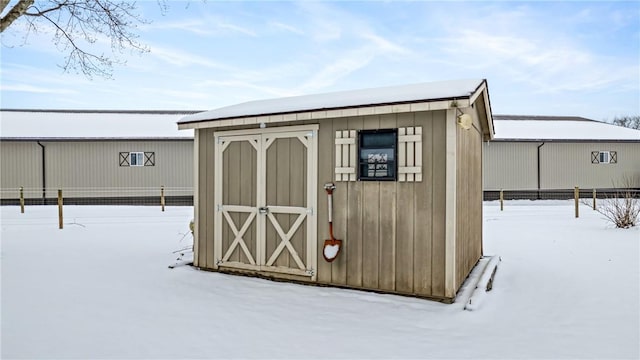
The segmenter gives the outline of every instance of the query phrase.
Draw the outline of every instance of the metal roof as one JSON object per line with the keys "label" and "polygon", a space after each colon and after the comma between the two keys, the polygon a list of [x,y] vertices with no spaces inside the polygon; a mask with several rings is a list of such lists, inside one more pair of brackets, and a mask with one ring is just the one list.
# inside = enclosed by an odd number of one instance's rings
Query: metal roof
{"label": "metal roof", "polygon": [[19,109],[0,109],[0,139],[33,139],[48,140],[73,139],[77,140],[86,139],[176,139],[193,138],[193,131],[178,131],[177,122],[183,116],[196,112],[187,110],[167,111],[111,110],[41,110]]}
{"label": "metal roof", "polygon": [[530,116],[494,115],[495,136],[493,141],[559,141],[576,142],[593,141],[597,142],[610,141],[640,142],[640,130],[632,129],[581,117],[553,116]]}

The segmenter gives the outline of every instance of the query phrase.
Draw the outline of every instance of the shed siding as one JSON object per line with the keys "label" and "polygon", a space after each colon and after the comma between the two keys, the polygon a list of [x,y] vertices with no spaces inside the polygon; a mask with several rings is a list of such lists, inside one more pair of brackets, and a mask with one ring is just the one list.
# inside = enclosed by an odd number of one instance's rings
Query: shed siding
{"label": "shed siding", "polygon": [[40,146],[35,142],[22,142],[0,141],[0,186],[4,191],[0,192],[0,196],[4,198],[18,198],[18,190],[21,186],[25,188],[25,198],[40,198],[42,195],[42,155]]}
{"label": "shed siding", "polygon": [[197,204],[196,217],[197,236],[196,239],[198,252],[194,258],[194,265],[199,267],[212,269],[216,267],[214,253],[214,216],[215,209],[213,196],[215,183],[214,172],[214,140],[213,129],[197,129],[194,135],[197,139],[195,143],[197,147],[199,165],[198,168],[198,179],[197,196],[199,200]]}
{"label": "shed siding", "polygon": [[473,127],[468,130],[457,127],[457,172],[456,181],[457,185],[456,198],[457,225],[456,232],[456,250],[455,289],[459,288],[482,255],[482,153],[482,132],[477,113],[472,114],[474,120]]}
{"label": "shed siding", "polygon": [[[445,271],[444,267],[445,235],[445,111],[426,112],[350,117],[281,124],[285,125],[319,123],[318,142],[319,153],[318,162],[318,258],[317,281],[321,283],[434,297],[444,297]],[[326,263],[321,255],[324,239],[329,239],[327,197],[322,185],[334,181],[335,153],[334,135],[336,130],[349,130],[395,128],[402,126],[423,126],[423,181],[414,183],[363,181],[335,182],[333,218],[335,236],[344,241],[341,253],[333,263]],[[197,267],[216,269],[213,246],[214,240],[213,161],[214,129],[198,129],[196,133],[199,156],[198,193],[201,199],[207,199],[198,203],[197,216]]]}
{"label": "shed siding", "polygon": [[[409,126],[423,126],[423,182],[366,181],[337,182],[334,194],[334,232],[336,237],[344,240],[342,254],[331,264],[319,260],[318,282],[425,296],[444,297],[444,239],[445,217],[444,211],[445,159],[445,111],[399,114],[377,115],[338,119],[327,119],[320,122],[319,147],[321,155],[319,161],[319,185],[333,180],[335,150],[333,134],[339,130],[382,129]],[[322,251],[322,240],[328,238],[326,194],[321,193],[318,204],[319,245],[318,252]]]}

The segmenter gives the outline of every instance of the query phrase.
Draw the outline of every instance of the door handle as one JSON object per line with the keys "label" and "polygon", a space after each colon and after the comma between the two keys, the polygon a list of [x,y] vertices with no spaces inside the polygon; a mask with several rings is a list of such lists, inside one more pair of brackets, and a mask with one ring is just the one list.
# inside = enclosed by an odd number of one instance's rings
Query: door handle
{"label": "door handle", "polygon": [[266,206],[264,207],[259,207],[259,213],[261,214],[265,214],[269,212],[269,208]]}

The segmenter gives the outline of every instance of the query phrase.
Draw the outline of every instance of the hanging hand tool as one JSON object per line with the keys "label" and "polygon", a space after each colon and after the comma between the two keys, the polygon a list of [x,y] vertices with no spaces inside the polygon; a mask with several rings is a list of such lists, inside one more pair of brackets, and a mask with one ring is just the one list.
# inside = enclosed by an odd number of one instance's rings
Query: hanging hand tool
{"label": "hanging hand tool", "polygon": [[324,259],[328,262],[332,262],[338,255],[341,249],[342,240],[335,239],[333,234],[332,211],[332,194],[335,189],[335,184],[331,183],[324,184],[324,188],[328,196],[328,213],[329,229],[330,239],[325,240],[323,248],[323,255]]}

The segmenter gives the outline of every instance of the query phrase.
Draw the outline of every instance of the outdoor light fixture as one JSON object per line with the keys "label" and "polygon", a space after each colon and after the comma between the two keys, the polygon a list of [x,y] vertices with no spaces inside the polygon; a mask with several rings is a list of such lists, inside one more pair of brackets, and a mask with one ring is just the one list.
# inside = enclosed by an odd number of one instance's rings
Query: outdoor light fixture
{"label": "outdoor light fixture", "polygon": [[261,122],[259,126],[262,130],[263,129],[266,128],[266,124],[263,122]]}
{"label": "outdoor light fixture", "polygon": [[459,108],[456,108],[456,110],[461,113],[457,116],[457,122],[460,127],[466,130],[470,129],[472,125],[473,121],[471,115],[463,113],[462,112]]}

